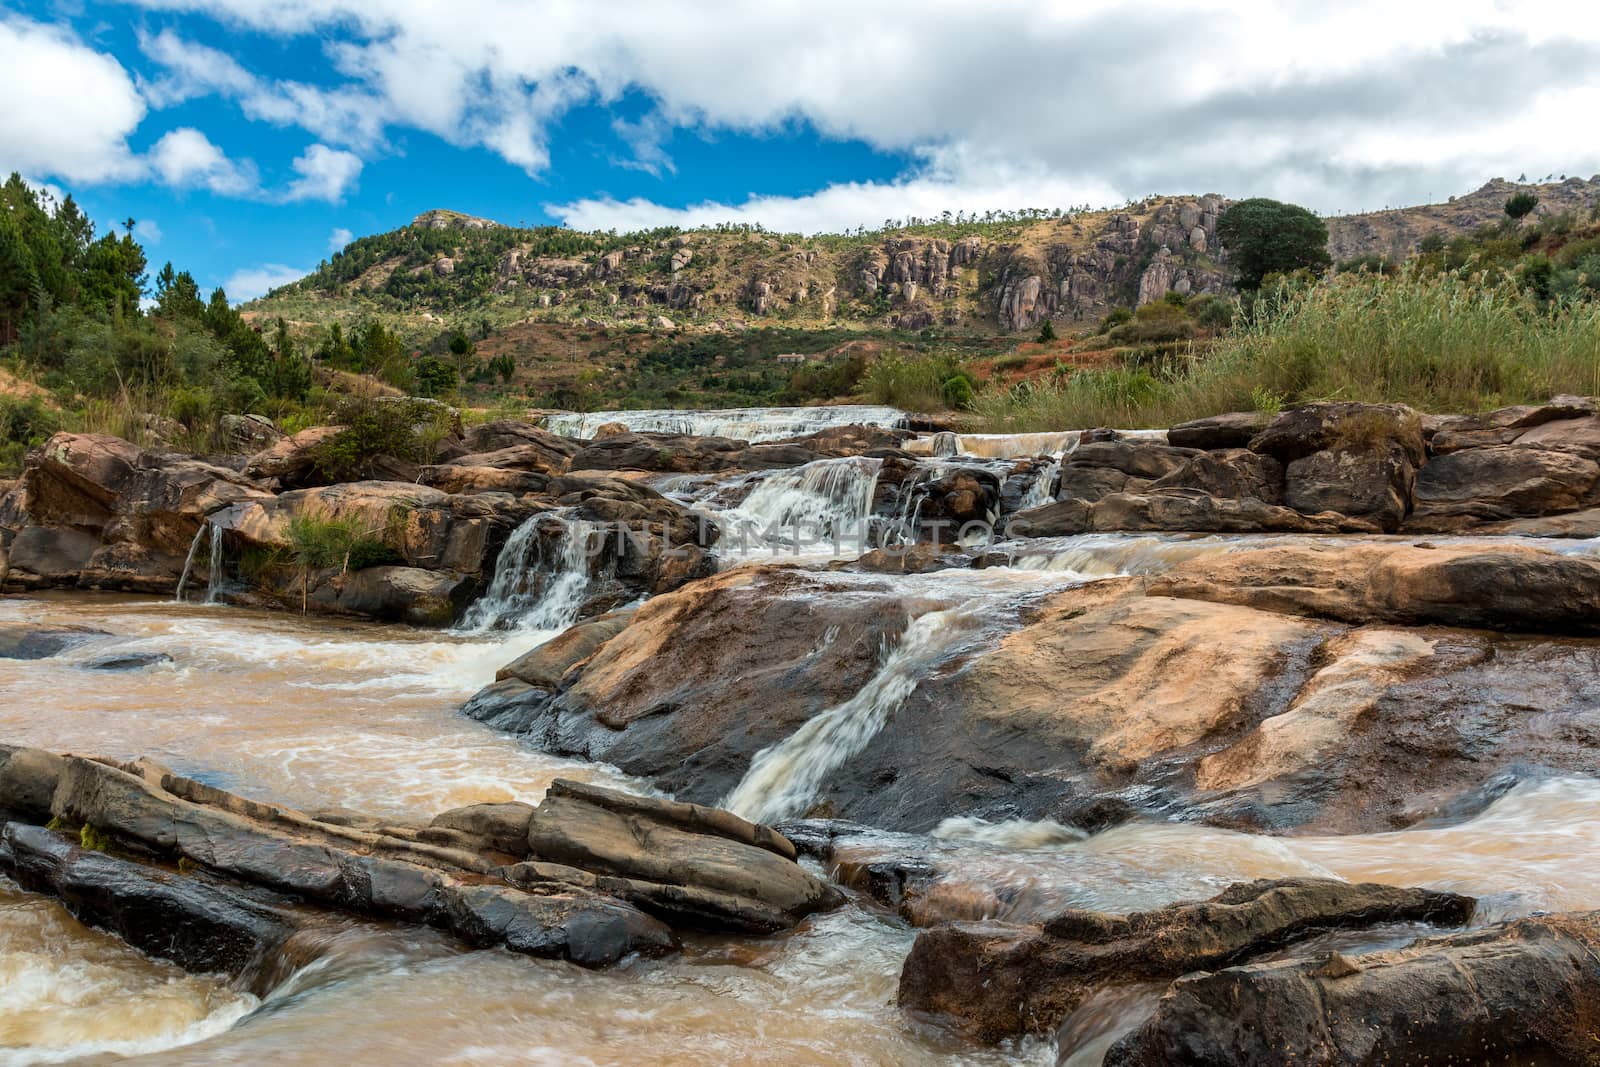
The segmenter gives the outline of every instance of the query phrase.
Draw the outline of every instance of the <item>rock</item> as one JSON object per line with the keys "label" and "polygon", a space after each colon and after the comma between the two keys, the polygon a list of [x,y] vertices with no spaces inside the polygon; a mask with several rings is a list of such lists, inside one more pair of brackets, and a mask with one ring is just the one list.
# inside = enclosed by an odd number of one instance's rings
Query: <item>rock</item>
{"label": "rock", "polygon": [[1427,531],[1456,529],[1475,523],[1573,510],[1596,501],[1596,491],[1600,484],[1600,464],[1579,454],[1518,445],[1504,445],[1459,450],[1431,459],[1419,472],[1416,484],[1417,508],[1407,527]]}
{"label": "rock", "polygon": [[486,467],[525,472],[537,472],[552,477],[566,472],[569,468],[571,457],[559,454],[538,444],[520,444],[486,452],[468,453],[450,460],[447,465],[467,467]]}
{"label": "rock", "polygon": [[[841,903],[841,895],[797,866],[793,846],[776,832],[721,811],[557,780],[538,809],[512,804],[474,806],[444,813],[425,826],[384,826],[356,815],[333,822],[236,796],[145,762],[123,764],[0,746],[0,811],[21,819],[84,828],[130,853],[198,866],[223,895],[204,900],[238,903],[264,890],[351,914],[433,925],[476,945],[565,959],[587,966],[607,965],[633,953],[658,954],[675,945],[671,931],[646,910],[699,929],[770,932],[791,927],[808,913]],[[164,884],[162,877],[141,865],[118,878]],[[179,919],[196,897],[172,905]],[[27,837],[38,851],[51,839]],[[52,862],[79,860],[58,850]],[[92,864],[87,876],[112,878]],[[505,866],[507,856],[528,861]]]}
{"label": "rock", "polygon": [[1226,968],[1324,932],[1405,921],[1460,926],[1470,918],[1476,901],[1451,893],[1309,878],[1235,884],[1206,902],[1174,904],[1154,911],[1119,915],[1070,909],[1036,926],[1011,926],[999,923],[955,923],[922,931],[903,965],[897,999],[902,1008],[951,1020],[964,1035],[990,1043],[1027,1034],[1048,1034],[1092,994],[1108,986],[1172,980],[1188,973]]}
{"label": "rock", "polygon": [[34,588],[75,584],[101,547],[99,536],[69,527],[31,525],[19,530],[8,552],[7,584],[24,588]]}
{"label": "rock", "polygon": [[452,494],[506,493],[515,496],[530,496],[545,493],[549,484],[549,476],[538,472],[487,466],[471,466],[455,461],[448,464],[425,466],[419,469],[417,479],[420,484]]}
{"label": "rock", "polygon": [[1193,455],[1179,467],[1149,483],[1149,492],[1156,493],[1169,489],[1194,489],[1214,497],[1231,500],[1254,499],[1270,505],[1282,504],[1285,478],[1283,466],[1274,458],[1242,449],[1218,449]]}
{"label": "rock", "polygon": [[955,568],[967,568],[972,566],[972,557],[963,551],[950,551],[947,541],[944,546],[922,542],[910,545],[873,549],[849,564],[840,564],[841,569],[848,568],[880,574],[921,574]]}
{"label": "rock", "polygon": [[0,871],[26,890],[55,896],[78,920],[113,933],[141,951],[171,961],[192,972],[246,977],[308,921],[289,898],[222,885],[201,873],[176,874],[81,848],[46,828],[12,822],[0,830]]}
{"label": "rock", "polygon": [[755,470],[799,466],[823,457],[800,443],[777,442],[751,445],[747,442],[720,437],[679,434],[623,432],[597,438],[571,459],[572,471],[599,470],[633,470],[672,473],[712,472],[738,469]]}
{"label": "rock", "polygon": [[1306,405],[1281,412],[1249,444],[1251,450],[1272,456],[1287,465],[1321,451],[1361,451],[1391,442],[1400,446],[1406,459],[1414,466],[1422,464],[1424,456],[1420,418],[1405,405],[1323,402]]}
{"label": "rock", "polygon": [[718,810],[672,801],[657,801],[558,779],[530,820],[528,835],[529,854],[536,860],[664,887],[689,887],[706,892],[688,898],[668,893],[657,901],[638,900],[639,906],[666,912],[679,921],[693,921],[697,914],[696,904],[710,908],[697,917],[708,926],[766,932],[788,928],[810,913],[838,906],[844,899],[836,889],[810,876],[796,864],[794,846],[773,830]]}
{"label": "rock", "polygon": [[1132,477],[1154,480],[1171,473],[1181,467],[1196,454],[1193,449],[1178,448],[1162,443],[1137,439],[1082,442],[1068,457],[1063,467],[1063,479],[1070,469],[1078,467],[1110,468]]}
{"label": "rock", "polygon": [[1307,515],[1288,508],[1266,504],[1251,497],[1237,500],[1215,498],[1200,491],[1172,488],[1141,493],[1113,493],[1093,502],[1067,499],[1015,514],[1006,525],[1007,537],[1057,536],[1089,532],[1145,531],[1244,533],[1344,533],[1377,532],[1377,527],[1366,520],[1332,513]]}
{"label": "rock", "polygon": [[332,604],[340,611],[382,620],[397,621],[419,626],[447,626],[460,614],[476,590],[475,583],[463,576],[402,566],[376,566],[353,571],[337,580]]}
{"label": "rock", "polygon": [[116,672],[135,671],[172,664],[174,660],[170,654],[152,652],[150,653],[133,653],[113,654],[97,658],[84,664],[85,669]]}
{"label": "rock", "polygon": [[1438,419],[1437,426],[1427,445],[1432,455],[1441,456],[1463,449],[1509,444],[1521,437],[1526,431],[1549,422],[1582,419],[1596,414],[1595,399],[1561,396],[1544,405],[1525,405],[1498,409],[1481,415],[1447,416]]}
{"label": "rock", "polygon": [[255,455],[282,440],[286,435],[267,417],[254,414],[226,414],[220,417],[218,425],[221,436],[228,451]]}
{"label": "rock", "polygon": [[1577,635],[1600,633],[1600,561],[1520,547],[1466,546],[1357,545],[1283,547],[1193,559],[1150,581],[1150,594],[1237,604],[1353,623],[1437,624]]}
{"label": "rock", "polygon": [[1170,445],[1183,448],[1210,449],[1230,449],[1247,447],[1250,441],[1265,428],[1269,418],[1262,412],[1235,412],[1199,419],[1174,426],[1168,430],[1167,439]]}
{"label": "rock", "polygon": [[1368,447],[1321,450],[1290,461],[1285,469],[1283,499],[1286,505],[1308,516],[1331,512],[1371,522],[1385,532],[1395,532],[1411,511],[1417,469],[1399,442],[1387,441]]}
{"label": "rock", "polygon": [[56,627],[14,623],[0,623],[0,659],[34,660],[52,657],[101,636],[107,636],[107,632],[83,627]]}
{"label": "rock", "polygon": [[1520,446],[1570,452],[1600,461],[1600,416],[1546,422],[1516,437],[1516,444]]}
{"label": "rock", "polygon": [[516,679],[528,685],[553,691],[557,689],[563,676],[576,665],[587,659],[625,628],[637,609],[625,609],[611,612],[572,626],[556,637],[539,645],[498,670],[496,680]]}
{"label": "rock", "polygon": [[1153,1067],[1157,1065],[1320,1064],[1368,1067],[1449,1063],[1585,1064],[1595,1062],[1594,1018],[1600,1011],[1600,913],[1532,917],[1440,938],[1420,940],[1402,949],[1339,959],[1323,956],[1203,972],[1175,981],[1145,1025],[1115,1043],[1105,1057],[1106,1067]]}
{"label": "rock", "polygon": [[321,447],[343,430],[341,426],[318,426],[305,429],[282,439],[251,456],[244,469],[245,476],[264,482],[275,484],[283,488],[300,488],[327,483],[328,479],[319,474],[318,459]]}
{"label": "rock", "polygon": [[514,420],[496,420],[469,427],[462,438],[470,453],[496,452],[508,448],[520,446],[533,446],[546,454],[547,460],[544,469],[565,469],[564,462],[583,448],[582,443],[553,433],[531,423]]}
{"label": "rock", "polygon": [[600,440],[633,432],[626,424],[621,422],[608,422],[597,428],[594,435],[594,440]]}

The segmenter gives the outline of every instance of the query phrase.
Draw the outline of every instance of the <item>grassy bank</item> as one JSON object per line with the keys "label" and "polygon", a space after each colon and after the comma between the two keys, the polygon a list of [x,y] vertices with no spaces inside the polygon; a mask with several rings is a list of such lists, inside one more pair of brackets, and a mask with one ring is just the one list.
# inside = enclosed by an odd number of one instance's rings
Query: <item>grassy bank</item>
{"label": "grassy bank", "polygon": [[1581,301],[1543,305],[1509,280],[1495,286],[1455,275],[1345,275],[1272,300],[1209,344],[1195,344],[1155,366],[1094,369],[981,393],[972,406],[987,429],[997,432],[1023,432],[1096,426],[1159,427],[1225,411],[1276,408],[1313,400],[1399,401],[1429,412],[1465,412],[1545,399],[1557,393],[1600,394],[1600,303]]}

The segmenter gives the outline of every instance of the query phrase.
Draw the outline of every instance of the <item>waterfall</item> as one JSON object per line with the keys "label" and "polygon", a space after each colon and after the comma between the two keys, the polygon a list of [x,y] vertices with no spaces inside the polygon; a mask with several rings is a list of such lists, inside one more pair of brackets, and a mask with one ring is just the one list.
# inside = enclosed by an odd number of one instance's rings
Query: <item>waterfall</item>
{"label": "waterfall", "polygon": [[804,435],[832,427],[851,425],[898,427],[905,423],[905,413],[895,408],[863,405],[837,405],[833,406],[726,409],[710,411],[682,410],[646,410],[556,414],[545,417],[544,427],[554,433],[575,438],[591,438],[600,427],[609,423],[618,423],[635,432],[681,433],[702,436],[719,436],[754,442],[768,441]]}
{"label": "waterfall", "polygon": [[[590,558],[596,526],[582,520],[544,513],[531,517],[513,530],[500,554],[491,583],[485,593],[471,605],[457,628],[459,632],[478,633],[509,629],[534,630],[560,630],[574,624],[586,599],[590,584]],[[543,566],[542,526],[550,521],[561,524],[560,549],[548,568]]]}
{"label": "waterfall", "polygon": [[930,612],[912,620],[896,646],[886,652],[878,673],[853,697],[813,717],[786,740],[758,752],[744,777],[720,805],[752,821],[769,822],[802,815],[825,780],[869,744],[934,664],[948,652],[958,639],[980,625],[987,602],[977,599],[955,608]]}
{"label": "waterfall", "polygon": [[1018,510],[1024,510],[1045,505],[1053,501],[1054,497],[1053,487],[1062,463],[1057,459],[1044,467],[1018,504]]}
{"label": "waterfall", "polygon": [[741,504],[716,516],[723,533],[721,543],[749,548],[748,534],[755,534],[765,545],[783,544],[795,547],[830,540],[837,546],[848,537],[864,545],[882,460],[874,458],[848,457],[821,460],[765,476]]}
{"label": "waterfall", "polygon": [[177,586],[174,599],[180,602],[184,600],[184,593],[191,576],[201,542],[209,535],[209,569],[204,604],[216,604],[222,590],[224,554],[223,527],[215,521],[205,521],[199,526],[189,548]]}

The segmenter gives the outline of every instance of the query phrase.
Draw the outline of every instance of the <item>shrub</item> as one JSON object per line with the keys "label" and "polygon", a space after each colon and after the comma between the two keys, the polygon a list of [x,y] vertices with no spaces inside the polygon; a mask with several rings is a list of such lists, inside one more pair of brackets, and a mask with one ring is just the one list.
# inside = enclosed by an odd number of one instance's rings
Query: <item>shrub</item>
{"label": "shrub", "polygon": [[1258,289],[1268,274],[1304,270],[1319,271],[1332,264],[1327,250],[1328,236],[1326,225],[1306,208],[1265,198],[1251,198],[1234,203],[1219,218],[1217,226],[1219,238],[1228,251],[1241,289]]}
{"label": "shrub", "polygon": [[1045,318],[1042,322],[1037,339],[1039,343],[1043,344],[1052,342],[1056,340],[1057,336],[1052,322],[1049,318]]}
{"label": "shrub", "polygon": [[1510,219],[1519,220],[1532,212],[1537,205],[1538,199],[1537,195],[1527,191],[1521,191],[1509,197],[1504,206],[1505,213]]}
{"label": "shrub", "polygon": [[412,463],[420,463],[432,458],[440,440],[450,431],[448,409],[412,400],[387,401],[368,398],[354,398],[342,404],[333,417],[345,427],[321,445],[316,452],[317,467],[326,476],[337,481],[353,480],[370,475],[377,457],[386,456]]}
{"label": "shrub", "polygon": [[[883,355],[869,367],[861,381],[873,402],[915,411],[930,411],[953,405],[950,396],[971,398],[973,379],[950,354],[924,356],[893,352]],[[965,381],[966,390],[952,383],[952,378]]]}
{"label": "shrub", "polygon": [[1193,338],[1197,331],[1196,324],[1187,315],[1183,307],[1164,301],[1157,301],[1140,307],[1134,314],[1131,320],[1113,328],[1106,334],[1109,341],[1120,345],[1157,344]]}

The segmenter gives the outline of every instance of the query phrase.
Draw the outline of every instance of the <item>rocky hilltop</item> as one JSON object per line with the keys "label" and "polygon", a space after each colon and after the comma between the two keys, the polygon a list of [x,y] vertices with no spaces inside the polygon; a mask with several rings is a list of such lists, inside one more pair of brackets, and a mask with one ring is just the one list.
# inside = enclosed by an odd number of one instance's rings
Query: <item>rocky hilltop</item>
{"label": "rocky hilltop", "polygon": [[[1111,211],[1030,211],[980,219],[929,220],[867,234],[802,236],[732,228],[670,229],[622,235],[511,227],[443,209],[424,212],[403,229],[357,240],[309,276],[250,305],[254,313],[329,320],[364,310],[435,322],[465,312],[501,324],[531,320],[634,324],[650,327],[859,324],[915,330],[930,327],[1004,333],[1033,330],[1047,317],[1064,326],[1092,323],[1112,307],[1144,304],[1170,293],[1199,294],[1228,290],[1227,252],[1217,238],[1217,220],[1230,201],[1219,194],[1151,197]],[[1585,209],[1600,201],[1600,179],[1571,178],[1551,185],[1516,185],[1497,179],[1448,202],[1329,219],[1330,249],[1336,261],[1368,255],[1403,256],[1429,234],[1459,235],[1500,217],[1507,196],[1522,188],[1538,193],[1540,214]]]}

